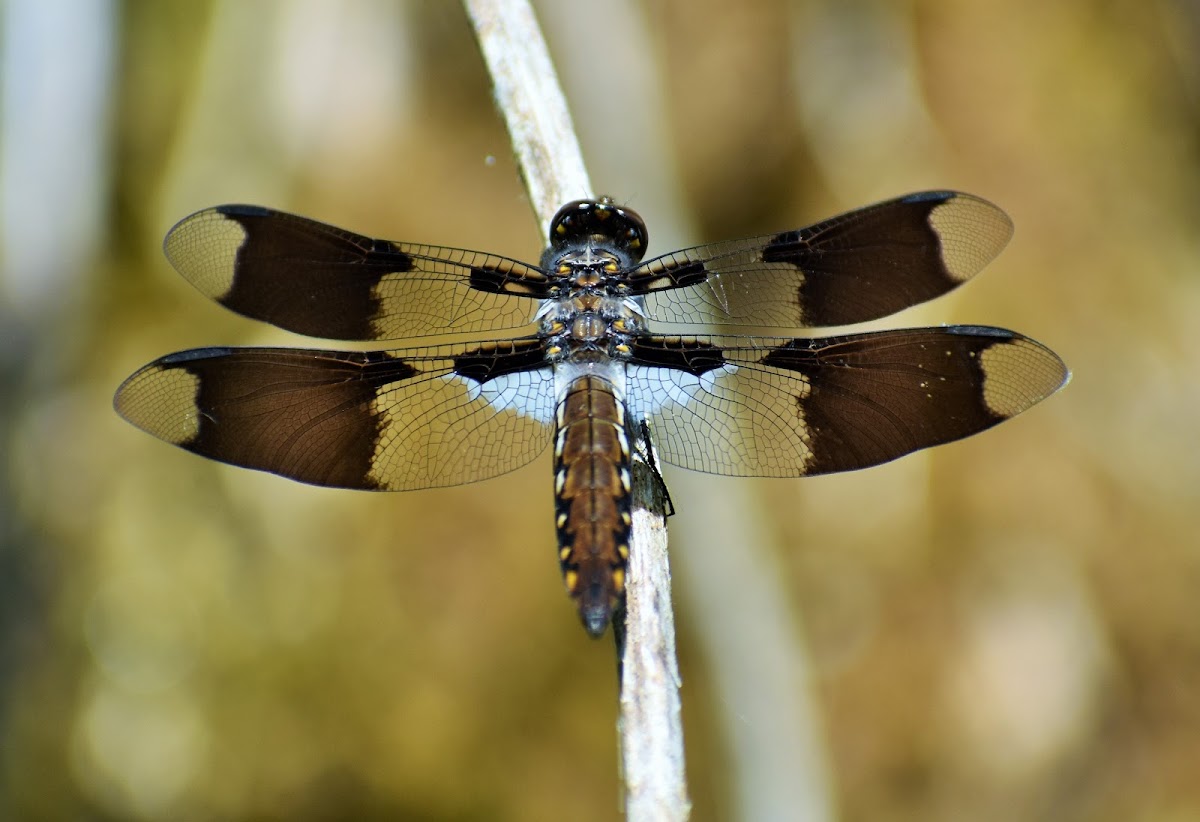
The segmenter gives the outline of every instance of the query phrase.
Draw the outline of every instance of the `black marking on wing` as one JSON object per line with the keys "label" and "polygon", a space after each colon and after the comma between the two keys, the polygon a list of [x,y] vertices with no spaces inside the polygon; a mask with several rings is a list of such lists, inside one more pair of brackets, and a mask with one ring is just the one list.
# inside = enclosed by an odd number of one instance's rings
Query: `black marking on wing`
{"label": "black marking on wing", "polygon": [[631,342],[632,362],[639,365],[680,370],[698,377],[710,371],[720,368],[727,364],[721,347],[696,338],[682,337],[645,336],[636,338]]}
{"label": "black marking on wing", "polygon": [[643,263],[626,275],[633,294],[646,294],[646,314],[652,319],[665,323],[721,324],[785,328],[844,325],[880,318],[944,294],[972,277],[1000,252],[1012,234],[1012,223],[1002,210],[978,197],[953,191],[921,192],[853,211],[802,229],[681,250]]}
{"label": "black marking on wing", "polygon": [[532,370],[547,366],[544,342],[535,337],[516,340],[482,344],[453,357],[455,373],[481,384],[512,373]]}
{"label": "black marking on wing", "polygon": [[548,289],[548,280],[538,268],[505,258],[479,252],[374,239],[291,214],[255,206],[225,205],[200,211],[180,221],[167,235],[163,249],[174,267],[200,290],[235,312],[305,335],[346,340],[376,340],[518,328],[531,323],[538,304],[533,300]]}
{"label": "black marking on wing", "polygon": [[[140,369],[117,390],[114,407],[129,422],[165,441],[221,462],[271,472],[314,485],[371,490],[402,490],[458,484],[493,477],[531,461],[550,440],[553,414],[553,385],[551,369],[527,356],[534,341],[523,339],[465,346],[442,346],[391,351],[350,352],[273,348],[206,348],[169,355]],[[459,374],[458,363],[479,363],[490,358],[490,373]]]}
{"label": "black marking on wing", "polygon": [[624,280],[628,285],[631,294],[647,294],[658,291],[685,287],[704,282],[716,273],[708,268],[708,260],[690,257],[690,252],[702,253],[708,247],[698,247],[657,258],[639,266],[627,274]]}
{"label": "black marking on wing", "polygon": [[1057,391],[1070,376],[1060,358],[1039,343],[1007,330],[977,325],[887,331],[816,339],[777,339],[738,337],[702,337],[686,342],[691,347],[706,343],[720,349],[721,367],[695,368],[696,362],[717,363],[716,353],[704,353],[704,361],[680,352],[678,368],[670,368],[666,356],[641,357],[640,351],[679,344],[678,338],[653,338],[632,357],[628,385],[629,405],[635,421],[648,420],[663,461],[690,469],[735,476],[798,476],[853,470],[886,462],[911,452],[966,437],[1016,415]]}
{"label": "black marking on wing", "polygon": [[486,261],[474,264],[470,268],[469,284],[472,288],[481,292],[491,293],[538,299],[545,299],[551,297],[554,282],[539,269],[524,263],[506,259],[491,257]]}

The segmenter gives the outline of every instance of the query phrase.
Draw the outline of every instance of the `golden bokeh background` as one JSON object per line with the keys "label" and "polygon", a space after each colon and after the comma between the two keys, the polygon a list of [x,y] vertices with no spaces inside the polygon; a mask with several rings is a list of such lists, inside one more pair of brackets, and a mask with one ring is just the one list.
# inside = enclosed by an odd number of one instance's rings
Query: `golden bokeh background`
{"label": "golden bokeh background", "polygon": [[[804,481],[736,480],[668,472],[676,507],[672,546],[693,819],[1000,820],[1200,820],[1200,6],[1183,0],[958,0],[542,2],[537,6],[570,100],[596,187],[637,209],[649,222],[652,254],[695,242],[787,229],[906,191],[956,187],[1000,203],[1018,227],[1010,248],[962,292],[886,321],[891,326],[960,322],[1009,326],[1054,347],[1075,373],[1064,393],[994,431],[866,472]],[[458,3],[373,0],[262,2],[6,0],[0,25],[0,456],[0,819],[601,820],[619,816],[612,644],[587,640],[562,590],[555,556],[549,454],[506,477],[453,489],[375,495],[317,489],[204,461],[145,436],[115,417],[110,396],[131,371],[166,352],[212,344],[307,344],[206,302],[165,264],[159,245],[170,224],[198,208],[231,201],[271,205],[381,237],[483,249],[532,261],[541,245],[466,17]]]}

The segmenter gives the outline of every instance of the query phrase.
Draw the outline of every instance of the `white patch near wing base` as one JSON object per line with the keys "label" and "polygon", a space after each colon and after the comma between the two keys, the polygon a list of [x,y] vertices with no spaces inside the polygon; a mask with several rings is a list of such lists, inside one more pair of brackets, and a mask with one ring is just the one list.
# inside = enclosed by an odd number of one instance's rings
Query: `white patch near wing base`
{"label": "white patch near wing base", "polygon": [[812,438],[805,420],[802,399],[808,385],[794,374],[770,368],[728,364],[699,376],[675,369],[652,367],[629,367],[629,406],[635,426],[645,419],[655,439],[656,449],[663,463],[728,476],[756,476],[793,477],[807,474],[813,457]]}
{"label": "white patch near wing base", "polygon": [[631,392],[627,403],[636,420],[641,420],[659,414],[668,403],[684,406],[698,402],[710,402],[720,379],[733,376],[739,368],[728,363],[720,368],[709,371],[698,377],[685,371],[675,369],[632,365],[628,366],[630,382],[639,386],[640,390]]}
{"label": "white patch near wing base", "polygon": [[379,392],[370,410],[380,426],[368,479],[383,489],[398,490],[449,486],[489,478],[519,468],[535,458],[549,443],[553,410],[552,383],[546,369],[511,374],[488,382],[486,391],[474,380],[447,373],[400,383]]}
{"label": "white patch near wing base", "polygon": [[553,404],[546,400],[552,387],[552,373],[548,368],[502,375],[489,380],[480,385],[473,380],[454,374],[443,376],[441,380],[458,385],[465,385],[470,396],[480,398],[497,411],[512,411],[542,423],[550,424],[553,419]]}

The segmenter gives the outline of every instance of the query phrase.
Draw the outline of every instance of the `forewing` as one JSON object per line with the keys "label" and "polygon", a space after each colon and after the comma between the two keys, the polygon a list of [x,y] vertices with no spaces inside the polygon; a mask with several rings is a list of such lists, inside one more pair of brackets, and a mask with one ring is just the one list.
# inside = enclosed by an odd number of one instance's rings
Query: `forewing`
{"label": "forewing", "polygon": [[342,340],[382,340],[518,328],[530,324],[549,282],[538,267],[482,252],[377,240],[295,215],[255,206],[225,205],[200,211],[180,221],[167,235],[163,249],[173,266],[200,291],[235,312],[305,335]]}
{"label": "forewing", "polygon": [[659,322],[792,328],[846,325],[880,318],[944,294],[975,275],[1004,248],[1014,231],[1008,216],[993,204],[968,194],[949,191],[922,192],[856,210],[798,230],[681,250],[643,263],[629,274],[630,292],[644,294],[648,316]]}

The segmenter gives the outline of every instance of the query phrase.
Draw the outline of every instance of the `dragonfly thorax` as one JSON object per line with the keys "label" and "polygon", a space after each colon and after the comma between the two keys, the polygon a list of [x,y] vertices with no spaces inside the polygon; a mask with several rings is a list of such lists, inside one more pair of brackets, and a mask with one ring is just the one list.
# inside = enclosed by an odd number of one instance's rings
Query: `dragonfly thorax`
{"label": "dragonfly thorax", "polygon": [[540,328],[539,337],[546,342],[546,359],[553,362],[584,358],[599,353],[618,359],[628,358],[630,341],[636,336],[645,332],[645,318],[641,307],[636,300],[626,297],[604,295],[587,290],[562,299],[546,300],[538,314]]}

